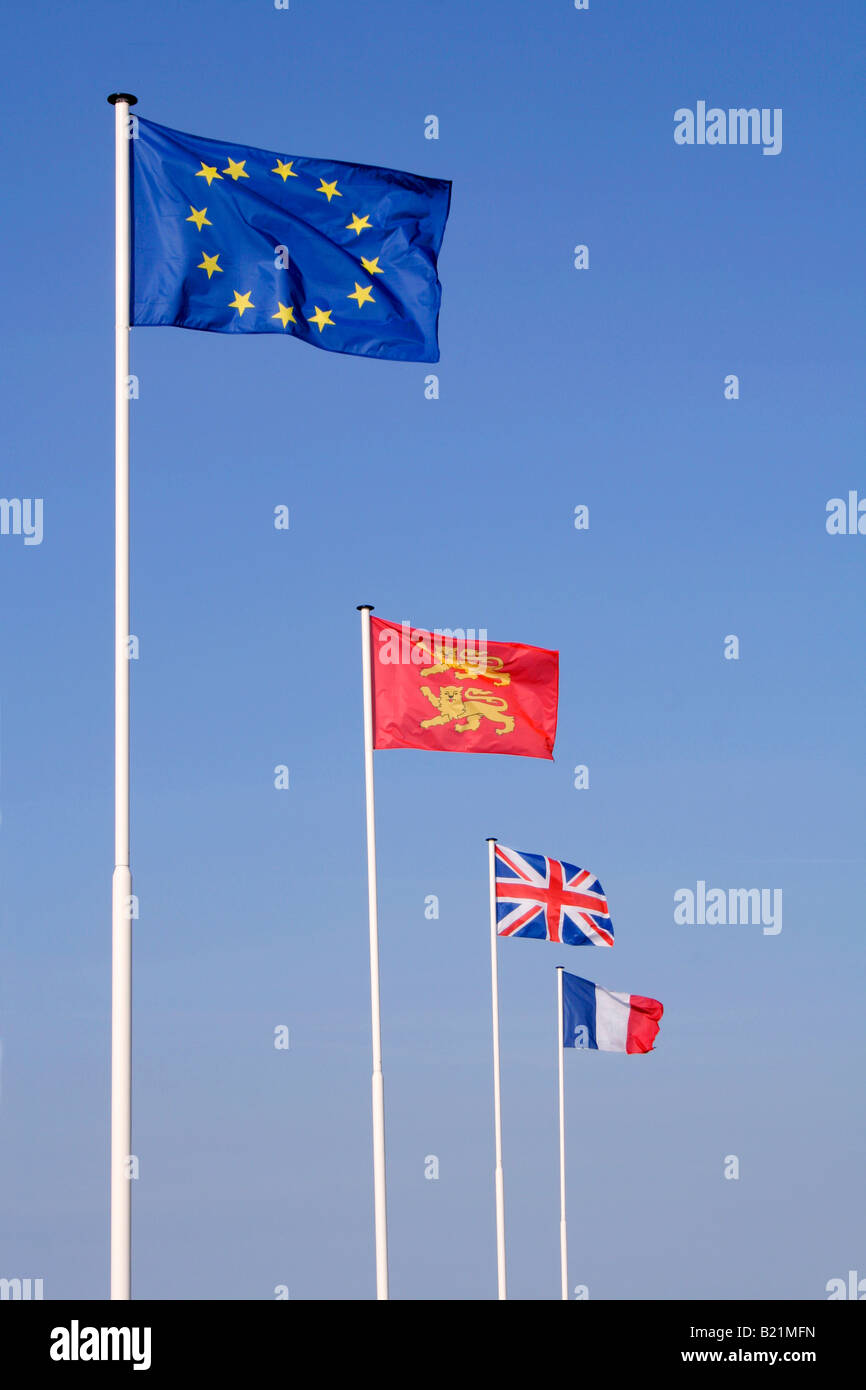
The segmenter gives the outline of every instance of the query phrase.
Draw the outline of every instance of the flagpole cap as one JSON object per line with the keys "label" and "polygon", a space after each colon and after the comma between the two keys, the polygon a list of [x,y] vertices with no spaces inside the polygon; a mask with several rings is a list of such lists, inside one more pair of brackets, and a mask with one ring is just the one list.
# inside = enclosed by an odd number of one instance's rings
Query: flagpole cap
{"label": "flagpole cap", "polygon": [[356,605],[358,611],[373,611],[375,605],[367,604]]}
{"label": "flagpole cap", "polygon": [[498,843],[498,837],[494,837],[486,837],[487,843]]}
{"label": "flagpole cap", "polygon": [[122,102],[126,102],[130,106],[136,105],[138,100],[136,96],[126,93],[113,93],[107,97],[108,103],[114,105]]}

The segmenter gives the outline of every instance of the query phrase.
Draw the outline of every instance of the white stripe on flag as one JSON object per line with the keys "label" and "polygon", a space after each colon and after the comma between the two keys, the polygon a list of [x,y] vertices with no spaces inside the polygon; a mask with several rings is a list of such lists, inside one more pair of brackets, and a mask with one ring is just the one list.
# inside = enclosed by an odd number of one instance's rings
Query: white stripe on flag
{"label": "white stripe on flag", "polygon": [[626,1052],[628,1025],[630,1010],[630,995],[626,993],[614,993],[596,984],[596,1041],[598,1050]]}

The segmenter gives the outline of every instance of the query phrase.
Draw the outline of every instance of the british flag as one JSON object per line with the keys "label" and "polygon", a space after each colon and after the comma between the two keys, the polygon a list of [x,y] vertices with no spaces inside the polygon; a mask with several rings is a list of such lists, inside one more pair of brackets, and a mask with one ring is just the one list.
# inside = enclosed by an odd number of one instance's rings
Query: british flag
{"label": "british flag", "polygon": [[539,854],[516,851],[497,844],[495,848],[496,872],[497,931],[500,936],[523,936],[562,944],[612,946],[614,941],[612,921],[602,885],[592,873],[567,862],[555,860]]}

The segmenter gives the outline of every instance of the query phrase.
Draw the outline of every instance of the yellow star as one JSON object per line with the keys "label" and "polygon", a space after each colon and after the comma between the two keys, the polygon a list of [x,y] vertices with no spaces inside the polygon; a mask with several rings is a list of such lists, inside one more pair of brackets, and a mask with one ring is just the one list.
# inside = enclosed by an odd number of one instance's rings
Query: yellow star
{"label": "yellow star", "polygon": [[368,274],[374,275],[384,273],[378,264],[378,257],[370,260],[361,257],[361,264]]}
{"label": "yellow star", "polygon": [[346,226],[346,229],[355,231],[357,235],[360,235],[361,231],[366,229],[370,229],[371,225],[367,214],[360,218],[354,212],[352,215],[352,222]]}
{"label": "yellow star", "polygon": [[331,317],[331,311],[321,310],[316,304],[314,316],[308,316],[308,321],[316,323],[320,333],[322,332],[325,325],[334,326]]}
{"label": "yellow star", "polygon": [[201,210],[197,210],[193,205],[189,205],[191,209],[191,216],[186,219],[195,223],[198,230],[201,231],[203,225],[213,225],[206,217],[207,208],[206,207]]}
{"label": "yellow star", "polygon": [[271,171],[278,174],[282,177],[284,184],[288,176],[295,177],[299,176],[291,170],[293,161],[283,162],[278,157],[277,166]]}
{"label": "yellow star", "polygon": [[239,178],[249,178],[249,176],[245,171],[244,166],[246,161],[235,162],[229,156],[228,161],[228,167],[222,171],[227,174],[236,182]]}
{"label": "yellow star", "polygon": [[331,183],[327,183],[322,177],[321,181],[321,187],[314,191],[320,192],[326,194],[329,204],[333,196],[343,196],[337,189],[337,181],[335,180]]}
{"label": "yellow star", "polygon": [[209,188],[214,178],[221,179],[222,175],[217,172],[216,166],[208,166],[201,160],[202,169],[196,173],[196,177],[205,177]]}
{"label": "yellow star", "polygon": [[372,298],[371,287],[363,287],[355,281],[355,293],[347,296],[348,298],[357,300],[359,309],[365,302],[375,303],[376,301]]}
{"label": "yellow star", "polygon": [[238,310],[239,316],[242,317],[246,309],[255,307],[250,300],[251,290],[242,295],[235,289],[233,301],[228,306]]}
{"label": "yellow star", "polygon": [[219,252],[212,256],[203,252],[203,262],[196,267],[206,270],[209,280],[215,271],[221,273],[223,269],[217,265]]}
{"label": "yellow star", "polygon": [[278,300],[279,307],[277,312],[270,317],[280,319],[284,330],[289,322],[295,323],[294,311],[293,307],[284,305]]}

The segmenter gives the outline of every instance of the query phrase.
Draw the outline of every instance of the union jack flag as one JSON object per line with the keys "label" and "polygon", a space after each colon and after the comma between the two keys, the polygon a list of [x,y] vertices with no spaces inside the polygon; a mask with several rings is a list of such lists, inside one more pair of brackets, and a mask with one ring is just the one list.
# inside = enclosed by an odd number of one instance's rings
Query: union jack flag
{"label": "union jack flag", "polygon": [[495,845],[496,871],[497,931],[500,936],[523,936],[561,944],[613,946],[614,934],[608,906],[601,883],[588,870],[538,854],[521,852]]}

